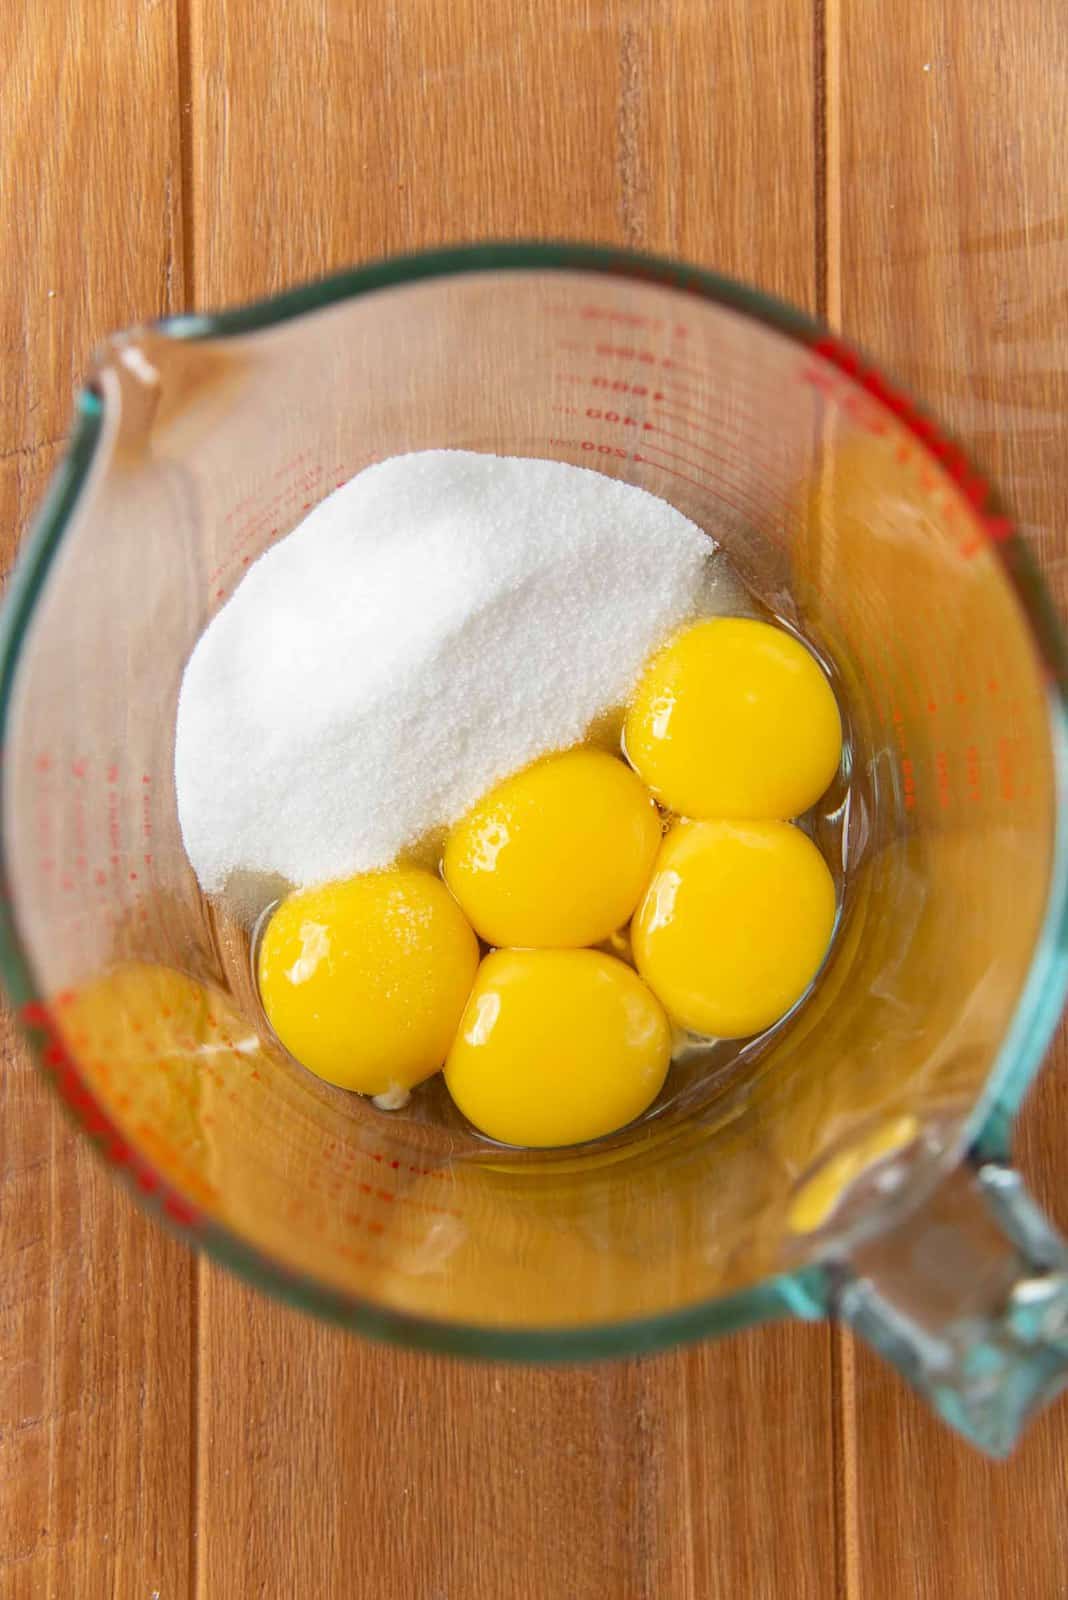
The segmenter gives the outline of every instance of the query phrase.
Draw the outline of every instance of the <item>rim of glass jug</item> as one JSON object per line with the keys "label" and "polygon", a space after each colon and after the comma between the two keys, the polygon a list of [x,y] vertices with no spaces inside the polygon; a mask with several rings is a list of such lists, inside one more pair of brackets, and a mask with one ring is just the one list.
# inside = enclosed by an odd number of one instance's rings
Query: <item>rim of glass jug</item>
{"label": "rim of glass jug", "polygon": [[[222,312],[173,316],[151,325],[156,332],[180,341],[250,334],[359,296],[424,280],[488,271],[572,271],[667,286],[726,307],[773,329],[822,357],[892,410],[921,446],[963,487],[1025,616],[1046,680],[1058,793],[1054,856],[1046,913],[1023,990],[990,1074],[963,1132],[961,1149],[974,1145],[988,1154],[1007,1154],[1012,1121],[1056,1028],[1068,984],[1068,654],[1055,608],[1030,552],[1012,525],[1001,497],[955,440],[863,354],[802,311],[734,280],[672,260],[618,249],[566,242],[492,242],[391,257]],[[141,1204],[182,1237],[267,1292],[298,1307],[388,1342],[445,1352],[517,1359],[562,1360],[647,1351],[722,1332],[776,1315],[819,1316],[826,1304],[824,1273],[818,1263],[721,1298],[616,1322],[522,1330],[440,1320],[387,1309],[283,1265],[189,1203],[127,1140],[87,1084],[55,1027],[20,937],[8,886],[5,839],[0,837],[0,979],[32,1044],[35,1060],[104,1159],[119,1170]],[[0,620],[0,762],[5,746],[12,691],[22,647],[45,580],[92,470],[103,423],[103,401],[94,389],[81,391],[68,447],[20,553]]]}

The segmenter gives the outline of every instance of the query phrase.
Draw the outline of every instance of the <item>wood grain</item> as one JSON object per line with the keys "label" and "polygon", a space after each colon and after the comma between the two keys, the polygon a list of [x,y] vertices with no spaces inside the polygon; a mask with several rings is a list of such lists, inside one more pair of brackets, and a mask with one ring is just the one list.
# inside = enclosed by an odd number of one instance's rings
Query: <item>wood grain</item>
{"label": "wood grain", "polygon": [[[489,1367],[369,1347],[257,1300],[232,1280],[214,1277],[205,1303],[198,1592],[286,1595],[307,1589],[327,1596],[513,1597],[517,1600],[733,1596],[778,1600],[780,1573],[789,1565],[792,1593],[821,1600],[833,1590],[829,1394],[822,1380],[828,1335],[825,1329],[784,1330],[686,1354],[572,1370]],[[787,1455],[798,1482],[790,1507],[780,1498]]]}
{"label": "wood grain", "polygon": [[814,303],[814,112],[811,17],[790,0],[709,6],[701,0],[548,0],[540,6],[517,6],[506,0],[412,0],[380,10],[363,0],[299,0],[280,14],[268,40],[254,7],[193,0],[190,40],[193,143],[192,170],[196,298],[203,304],[239,299],[381,254],[471,238],[570,237],[672,251],[744,276],[805,305]]}
{"label": "wood grain", "polygon": [[[370,256],[466,237],[568,235],[678,253],[830,312],[958,427],[1007,485],[1063,602],[1068,598],[1064,452],[1068,407],[1064,278],[1068,221],[1054,139],[1064,122],[1068,41],[1057,0],[996,0],[980,9],[904,0],[891,30],[879,0],[723,0],[545,0],[538,8],[493,0],[296,0],[264,17],[248,0],[83,0],[47,14],[0,0],[7,44],[0,78],[0,562],[3,569],[60,450],[73,391],[94,342],[109,329],[176,307],[238,301]],[[776,1327],[653,1360],[562,1371],[480,1367],[370,1347],[268,1302],[185,1253],[139,1216],[61,1118],[7,1030],[0,1046],[0,1599],[264,1596],[664,1600],[988,1597],[1045,1600],[1068,1594],[1066,1406],[1042,1418],[1008,1467],[988,1466],[935,1424],[892,1375],[826,1328]],[[1068,1227],[1058,1132],[1068,1119],[1068,1051],[1062,1038],[1023,1122],[1022,1161],[1039,1193]]]}
{"label": "wood grain", "polygon": [[[1052,128],[1063,125],[1068,104],[1068,36],[1058,0],[995,0],[980,8],[943,7],[932,0],[907,0],[890,29],[878,0],[860,0],[828,11],[830,314],[883,359],[961,434],[1005,487],[1063,604],[1066,598],[1068,471],[1068,331],[1064,283],[1068,254],[1068,194],[1062,169],[1050,157]],[[960,1596],[1044,1600],[1068,1594],[1068,1534],[1063,1513],[1068,1480],[1068,1409],[1063,1401],[1036,1424],[1008,1465],[990,1465],[947,1432],[866,1352],[859,1352],[844,1398],[856,1462],[850,1489],[851,1597],[885,1593],[934,1600]],[[1062,1226],[1067,1227],[1063,1131],[1068,1110],[1068,1046],[1063,1032],[1022,1120],[1021,1161],[1031,1183]]]}
{"label": "wood grain", "polygon": [[[68,1596],[186,1594],[189,1582],[192,1400],[190,1257],[133,1208],[66,1120],[4,1022],[0,1110],[0,1594],[7,1600]],[[50,8],[47,16],[16,4],[0,6],[5,39],[0,101],[0,565],[5,569],[61,447],[74,391],[93,344],[110,329],[178,305],[182,292],[176,237],[179,229],[178,132],[172,7],[84,0],[79,6]]]}
{"label": "wood grain", "polygon": [[[373,1349],[254,1301],[245,1290],[205,1269],[201,1294],[201,1447],[198,1593],[290,1594],[295,1583],[329,1596],[510,1597],[533,1600],[659,1597],[778,1599],[785,1573],[793,1595],[823,1600],[835,1587],[829,1339],[826,1329],[776,1330],[651,1362],[555,1372],[464,1365]],[[572,236],[677,252],[736,272],[811,306],[815,300],[813,99],[809,16],[787,0],[741,6],[553,0],[536,8],[472,0],[417,0],[393,9],[294,0],[267,39],[250,6],[195,6],[191,27],[195,297],[201,305],[240,300],[356,260],[468,236]],[[793,1476],[797,1495],[778,1491]]]}

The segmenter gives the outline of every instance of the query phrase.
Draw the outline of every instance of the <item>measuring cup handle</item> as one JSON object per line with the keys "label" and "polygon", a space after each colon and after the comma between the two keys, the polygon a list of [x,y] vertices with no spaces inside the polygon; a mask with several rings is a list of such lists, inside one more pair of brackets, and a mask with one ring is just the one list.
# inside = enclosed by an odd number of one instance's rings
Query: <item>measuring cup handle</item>
{"label": "measuring cup handle", "polygon": [[833,1269],[832,1309],[896,1367],[946,1421],[991,1456],[1008,1455],[1029,1416],[1068,1384],[1068,1246],[1029,1195],[1018,1172],[992,1161],[958,1167],[921,1206],[882,1236],[858,1244],[848,1258]]}

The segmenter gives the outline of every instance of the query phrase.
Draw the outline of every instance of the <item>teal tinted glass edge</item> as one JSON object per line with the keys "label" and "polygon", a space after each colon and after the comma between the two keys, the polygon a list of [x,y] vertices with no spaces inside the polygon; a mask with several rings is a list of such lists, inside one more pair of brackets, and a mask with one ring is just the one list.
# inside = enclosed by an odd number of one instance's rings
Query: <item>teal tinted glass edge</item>
{"label": "teal tinted glass edge", "polygon": [[613,275],[694,293],[732,307],[808,343],[822,335],[823,328],[797,309],[720,275],[660,256],[579,243],[490,241],[389,257],[319,279],[270,297],[220,311],[169,317],[153,325],[166,336],[184,339],[224,338],[263,330],[305,314],[330,307],[356,295],[436,278],[491,271],[574,271]]}
{"label": "teal tinted glass edge", "polygon": [[[0,612],[0,795],[3,788],[3,767],[6,756],[8,716],[13,685],[21,649],[42,585],[83,491],[94,458],[103,423],[103,406],[95,393],[85,389],[77,395],[75,419],[64,457],[56,470],[29,533],[17,555]],[[6,871],[6,845],[0,839],[0,980],[9,1003],[17,1010],[40,997],[16,927]]]}
{"label": "teal tinted glass edge", "polygon": [[[275,1263],[210,1219],[193,1229],[176,1222],[124,1172],[129,1193],[169,1229],[261,1288],[291,1304],[385,1342],[461,1355],[520,1360],[568,1361],[652,1351],[786,1315],[808,1319],[826,1314],[829,1296],[828,1278],[819,1263],[767,1279],[742,1292],[673,1311],[585,1328],[513,1329],[435,1321],[377,1307]],[[253,333],[370,292],[416,281],[479,271],[558,270],[606,274],[662,285],[720,303],[809,346],[826,331],[804,313],[726,278],[659,257],[583,244],[502,242],[457,247],[378,261],[230,311],[165,318],[152,326],[169,338],[197,340]],[[1068,981],[1068,862],[1062,806],[1058,813],[1056,863],[1045,929],[1009,1033],[970,1126],[979,1145],[1008,1125],[1050,1042]],[[19,651],[44,579],[88,478],[101,431],[102,405],[95,392],[83,391],[71,443],[19,557],[0,619],[0,749],[6,728]],[[998,549],[1058,693],[1055,743],[1063,769],[1066,646],[1047,590],[1022,542],[1015,534]],[[41,998],[17,930],[5,882],[0,907],[0,979],[16,1007]],[[40,1039],[29,1036],[40,1066]]]}
{"label": "teal tinted glass edge", "polygon": [[1045,917],[1022,994],[979,1100],[968,1119],[966,1137],[978,1160],[1007,1160],[1011,1153],[1013,1124],[1027,1092],[1038,1071],[1058,1025],[1068,992],[1068,799],[1068,708],[1059,689],[1051,697],[1050,720],[1055,772],[1057,817],[1050,886]]}

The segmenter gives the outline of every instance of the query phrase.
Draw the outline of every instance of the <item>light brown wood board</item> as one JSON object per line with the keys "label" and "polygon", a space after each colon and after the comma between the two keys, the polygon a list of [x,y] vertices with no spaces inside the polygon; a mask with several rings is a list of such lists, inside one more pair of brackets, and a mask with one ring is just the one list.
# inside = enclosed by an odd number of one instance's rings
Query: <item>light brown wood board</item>
{"label": "light brown wood board", "polygon": [[[235,302],[380,253],[479,236],[575,236],[674,253],[746,278],[839,322],[941,409],[1010,486],[1063,599],[1067,343],[1062,282],[1068,224],[1053,140],[1064,121],[1065,30],[1054,0],[999,1],[977,13],[908,0],[890,28],[877,1],[546,0],[538,7],[495,0],[297,0],[266,12],[244,0],[60,5],[34,17],[0,0],[10,45],[0,69],[0,393],[0,514],[6,564],[60,449],[75,384],[100,336],[149,314]],[[1008,1467],[985,1465],[930,1419],[894,1377],[825,1328],[775,1327],[661,1358],[567,1372],[481,1367],[372,1348],[269,1303],[166,1240],[96,1168],[12,1042],[0,1081],[0,1596],[275,1596],[687,1600],[976,1595],[1041,1600],[1068,1592],[1063,1512],[1068,1428],[1063,1407],[1039,1423]],[[1024,1121],[1023,1158],[1036,1187],[1068,1223],[1056,1155],[1068,1108],[1062,1044]]]}

